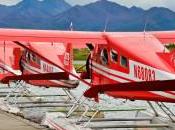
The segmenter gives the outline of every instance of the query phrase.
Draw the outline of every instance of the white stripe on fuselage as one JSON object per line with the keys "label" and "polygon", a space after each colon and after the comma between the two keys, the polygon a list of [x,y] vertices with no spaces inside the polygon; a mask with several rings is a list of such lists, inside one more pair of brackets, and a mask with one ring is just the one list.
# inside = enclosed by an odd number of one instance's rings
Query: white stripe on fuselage
{"label": "white stripe on fuselage", "polygon": [[129,82],[129,81],[116,77],[106,73],[106,72],[100,70],[94,67],[92,67],[93,70],[98,73],[106,77],[107,77],[112,80],[124,83],[125,82]]}
{"label": "white stripe on fuselage", "polygon": [[141,63],[130,60],[129,63],[130,65],[129,70],[129,74],[119,71],[112,69],[110,69],[106,67],[95,62],[92,62],[92,65],[97,68],[98,68],[103,71],[108,75],[110,75],[106,73],[108,73],[118,76],[125,78],[129,80],[138,81],[145,81],[134,77],[134,65],[144,66],[142,67],[147,68],[155,71],[156,80],[170,80],[175,79],[175,74],[170,73],[165,71],[160,70],[146,65],[142,64]]}
{"label": "white stripe on fuselage", "polygon": [[47,73],[49,72],[45,71],[44,66],[48,68],[52,68],[52,72],[50,73],[59,72],[63,72],[61,69],[53,65],[41,60],[40,65],[40,69],[44,74],[44,72]]}
{"label": "white stripe on fuselage", "polygon": [[[95,62],[92,62],[92,65],[97,68],[100,69],[105,72],[105,75],[106,73],[108,77],[110,75],[111,74],[123,77],[128,79],[136,81],[140,81],[140,80],[135,78],[131,75],[126,73],[123,73],[123,72],[112,69],[110,69],[106,67]],[[107,72],[110,73],[110,74],[107,74]]]}
{"label": "white stripe on fuselage", "polygon": [[[43,74],[47,72],[43,72],[42,70],[29,65],[30,64],[28,64],[24,62],[22,62],[24,68],[28,71],[34,74],[43,73]],[[48,80],[54,83],[59,84],[65,86],[71,87],[72,85],[66,83],[62,81],[54,80]]]}
{"label": "white stripe on fuselage", "polygon": [[[129,74],[121,72],[116,70],[110,69],[95,62],[92,62],[92,69],[98,73],[106,77],[108,77],[108,78],[118,82],[123,83],[129,82],[129,80],[132,80],[136,82],[141,81],[143,80],[137,79],[134,77],[134,65],[137,65],[152,69],[153,70],[156,72],[156,80],[170,80],[175,79],[175,74],[173,74],[160,70],[157,69],[140,63],[133,61],[129,61],[130,66],[130,70]],[[168,98],[175,99],[175,95],[165,92],[161,91],[148,91],[154,94]],[[115,76],[119,76],[122,78],[119,78]],[[172,91],[172,93],[175,93],[175,91]],[[122,79],[123,76],[124,79]]]}
{"label": "white stripe on fuselage", "polygon": [[[22,64],[23,64],[23,67],[27,67],[27,68],[30,68],[31,70],[38,72],[38,73],[49,73],[49,72],[45,72],[45,71],[43,71],[43,69],[39,69],[28,64],[25,62],[23,60]],[[57,69],[57,71],[54,71],[54,72],[63,72],[62,70],[59,69]],[[56,70],[56,69],[55,70]]]}
{"label": "white stripe on fuselage", "polygon": [[9,66],[3,63],[0,63],[0,67],[3,68],[11,73],[15,74],[16,75],[21,75],[22,74],[20,70],[15,70]]}

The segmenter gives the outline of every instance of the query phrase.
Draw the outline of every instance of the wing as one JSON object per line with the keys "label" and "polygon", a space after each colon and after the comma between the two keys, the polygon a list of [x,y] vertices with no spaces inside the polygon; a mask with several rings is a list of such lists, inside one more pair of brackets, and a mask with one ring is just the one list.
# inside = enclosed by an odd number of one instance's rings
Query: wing
{"label": "wing", "polygon": [[101,44],[105,44],[106,42],[103,37],[102,33],[98,32],[90,32],[72,31],[60,31],[42,30],[32,30],[14,29],[0,29],[0,41],[15,41],[32,42],[55,42],[60,43],[58,42],[66,43],[79,44],[88,43]]}
{"label": "wing", "polygon": [[164,81],[152,81],[136,82],[127,83],[113,84],[97,85],[92,86],[89,90],[87,90],[84,94],[85,97],[94,98],[98,97],[98,94],[101,93],[111,92],[128,91],[133,91],[131,92],[136,91],[175,91],[175,86],[174,88],[175,80],[166,80]]}
{"label": "wing", "polygon": [[[29,49],[31,48],[27,46],[27,43],[30,42],[39,42],[37,43],[44,42],[48,42],[53,43],[51,42],[58,43],[70,43],[73,45],[84,44],[88,43],[97,44],[106,44],[106,40],[103,37],[102,33],[98,32],[87,32],[69,31],[59,31],[41,30],[32,30],[14,29],[0,29],[0,41],[17,41],[15,43],[24,48],[29,50],[33,52],[34,51]],[[79,79],[80,79],[78,76],[59,66],[58,64],[53,61],[42,56],[38,53],[39,57],[40,56],[49,63],[54,64],[52,65],[56,66],[65,72],[70,73],[70,75]],[[35,51],[34,53],[36,53]]]}
{"label": "wing", "polygon": [[156,32],[149,32],[152,34],[158,39],[161,40],[159,41],[165,44],[171,43],[175,43],[175,31],[156,31],[158,32],[154,31]]}
{"label": "wing", "polygon": [[[14,41],[33,42],[61,42],[66,43],[79,44],[88,43],[90,42],[96,44],[107,44],[107,43],[103,36],[104,33],[100,32],[90,32],[72,31],[64,31],[38,30],[33,30],[15,29],[0,29],[0,40],[3,41]],[[147,32],[153,35],[163,43],[170,43],[175,42],[175,31],[155,31],[151,32]],[[120,32],[115,34],[124,34]]]}

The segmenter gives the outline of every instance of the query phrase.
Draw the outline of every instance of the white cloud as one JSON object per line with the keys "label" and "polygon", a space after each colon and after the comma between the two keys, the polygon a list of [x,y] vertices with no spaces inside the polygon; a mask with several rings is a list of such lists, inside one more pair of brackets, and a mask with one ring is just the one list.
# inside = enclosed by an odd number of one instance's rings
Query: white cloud
{"label": "white cloud", "polygon": [[0,4],[11,5],[17,4],[19,2],[23,0],[0,0]]}
{"label": "white cloud", "polygon": [[82,5],[89,4],[87,3],[98,1],[96,0],[64,0],[67,1],[69,3],[73,5],[77,5],[78,3],[78,5]]}

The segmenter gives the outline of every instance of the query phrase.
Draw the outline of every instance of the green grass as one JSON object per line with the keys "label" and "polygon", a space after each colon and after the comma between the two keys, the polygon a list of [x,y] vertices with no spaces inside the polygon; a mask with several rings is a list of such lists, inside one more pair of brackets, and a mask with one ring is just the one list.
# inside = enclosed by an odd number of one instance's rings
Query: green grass
{"label": "green grass", "polygon": [[89,54],[90,53],[88,49],[84,48],[82,49],[74,49],[73,52],[74,60],[82,61],[86,61],[87,58]]}
{"label": "green grass", "polygon": [[[85,72],[86,72],[86,67],[83,67],[82,69],[82,65],[78,64],[74,64],[74,65],[76,72],[80,73]],[[81,69],[80,70],[80,68],[81,68]]]}
{"label": "green grass", "polygon": [[175,44],[172,43],[172,44],[165,45],[165,47],[171,51],[175,50]]}

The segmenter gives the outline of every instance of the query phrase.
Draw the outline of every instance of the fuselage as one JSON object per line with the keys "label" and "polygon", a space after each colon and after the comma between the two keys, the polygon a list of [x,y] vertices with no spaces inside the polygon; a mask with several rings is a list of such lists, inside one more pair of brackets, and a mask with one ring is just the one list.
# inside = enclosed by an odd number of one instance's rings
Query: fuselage
{"label": "fuselage", "polygon": [[[91,68],[92,72],[92,82],[95,84],[101,84],[99,85],[107,84],[111,84],[131,82],[151,81],[160,80],[168,80],[175,79],[175,65],[173,62],[174,55],[169,52],[154,36],[150,35],[145,36],[139,33],[130,35],[126,34],[118,35],[107,35],[108,44],[97,45],[92,53],[92,64]],[[146,91],[126,92],[128,91],[123,92],[119,92],[115,91],[116,92],[107,92],[108,95],[118,98],[123,98],[135,100],[145,100],[156,101],[171,102],[175,102],[175,91]]]}
{"label": "fuselage", "polygon": [[[30,49],[34,51],[25,50],[23,53],[21,60],[21,68],[22,72],[24,75],[37,74],[52,73],[63,72],[63,70],[56,66],[51,63],[50,63],[43,58],[41,57],[43,56],[47,59],[51,60],[52,61],[62,68],[67,69],[71,69],[68,71],[73,71],[73,66],[72,68],[71,61],[69,64],[69,56],[67,51],[66,53],[66,45],[59,45],[59,47],[58,49],[58,45],[54,45],[51,43],[47,43],[43,46],[42,44],[38,45],[30,45]],[[74,88],[78,86],[79,82],[76,80],[70,78],[69,80],[32,80],[26,81],[30,84],[38,86],[54,87],[67,88]],[[39,55],[35,53],[35,52],[39,53]],[[65,56],[68,55],[68,57]]]}

